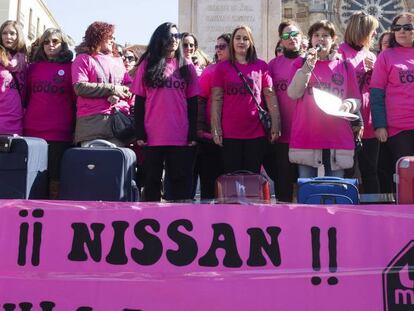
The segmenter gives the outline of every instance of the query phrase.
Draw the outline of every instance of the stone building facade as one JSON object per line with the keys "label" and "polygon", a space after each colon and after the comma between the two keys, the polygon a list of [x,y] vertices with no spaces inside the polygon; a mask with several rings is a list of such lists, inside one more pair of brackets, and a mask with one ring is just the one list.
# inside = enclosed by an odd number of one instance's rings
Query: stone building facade
{"label": "stone building facade", "polygon": [[377,17],[380,22],[380,27],[378,32],[380,33],[389,28],[390,23],[395,15],[402,11],[407,11],[414,12],[414,0],[326,0],[282,0],[282,19],[292,19],[299,23],[302,29],[306,32],[310,25],[319,20],[326,19],[334,22],[338,31],[339,38],[341,39],[343,35],[348,17],[354,12],[359,10],[363,10],[368,13]]}

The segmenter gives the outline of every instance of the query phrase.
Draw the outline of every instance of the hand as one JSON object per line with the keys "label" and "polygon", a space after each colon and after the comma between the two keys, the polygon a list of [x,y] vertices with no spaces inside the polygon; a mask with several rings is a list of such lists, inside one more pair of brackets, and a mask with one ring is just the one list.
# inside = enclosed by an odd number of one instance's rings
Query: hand
{"label": "hand", "polygon": [[374,66],[374,61],[372,57],[368,56],[363,60],[364,67],[366,72],[367,71],[372,70]]}
{"label": "hand", "polygon": [[116,105],[119,101],[120,99],[119,97],[115,95],[110,95],[112,96],[109,96],[107,100],[110,102],[111,106],[112,107]]}
{"label": "hand", "polygon": [[306,62],[305,60],[305,65],[307,65],[310,70],[311,71],[312,71],[318,59],[317,49],[313,48],[311,48],[307,51]]}
{"label": "hand", "polygon": [[146,144],[148,143],[143,140],[137,140],[137,145],[141,147],[148,145]]}
{"label": "hand", "polygon": [[197,145],[197,142],[195,141],[189,141],[188,144],[188,146],[192,147]]}
{"label": "hand", "polygon": [[114,85],[113,94],[113,95],[117,96],[122,99],[127,99],[131,97],[132,95],[132,93],[130,92],[128,87],[123,85]]}
{"label": "hand", "polygon": [[354,136],[355,140],[361,140],[363,135],[364,129],[364,127],[362,126],[353,126],[352,129]]}
{"label": "hand", "polygon": [[375,131],[375,135],[377,139],[381,142],[386,142],[388,138],[388,132],[386,128],[377,128]]}
{"label": "hand", "polygon": [[271,131],[270,142],[273,143],[281,136],[281,132],[277,130],[273,130]]}

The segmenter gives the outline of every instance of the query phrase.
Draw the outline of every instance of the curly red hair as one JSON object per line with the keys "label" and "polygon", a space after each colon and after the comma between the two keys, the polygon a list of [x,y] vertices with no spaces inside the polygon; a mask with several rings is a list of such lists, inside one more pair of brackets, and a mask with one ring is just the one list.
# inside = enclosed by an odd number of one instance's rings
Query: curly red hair
{"label": "curly red hair", "polygon": [[99,21],[92,23],[87,29],[85,33],[84,39],[85,45],[89,48],[91,52],[96,52],[96,50],[102,43],[113,35],[115,27],[114,25],[104,22],[97,22]]}

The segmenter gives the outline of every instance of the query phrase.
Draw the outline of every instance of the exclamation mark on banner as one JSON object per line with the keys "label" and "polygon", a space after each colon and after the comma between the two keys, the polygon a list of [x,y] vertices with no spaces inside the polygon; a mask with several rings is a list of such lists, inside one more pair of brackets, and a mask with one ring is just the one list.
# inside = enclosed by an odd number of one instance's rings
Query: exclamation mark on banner
{"label": "exclamation mark on banner", "polygon": [[[321,269],[320,251],[321,247],[320,240],[320,229],[317,227],[311,227],[312,252],[312,267],[314,271],[320,271]],[[332,227],[328,229],[328,239],[329,261],[329,271],[334,274],[337,270],[337,246],[336,235],[336,228]],[[321,284],[322,279],[318,276],[311,277],[311,282],[313,285],[317,285]],[[338,279],[335,276],[329,277],[327,281],[329,285],[335,285],[338,283]]]}
{"label": "exclamation mark on banner", "polygon": [[[40,263],[40,254],[42,235],[42,223],[35,221],[33,227],[32,249],[31,264],[34,266],[38,266]],[[19,240],[18,259],[18,265],[22,266],[26,265],[27,249],[28,244],[29,228],[29,222],[23,222],[20,226]],[[44,215],[44,211],[40,209],[34,209],[32,212],[32,216],[35,218],[42,218]],[[29,212],[26,210],[22,210],[18,212],[20,217],[25,218],[29,216]]]}

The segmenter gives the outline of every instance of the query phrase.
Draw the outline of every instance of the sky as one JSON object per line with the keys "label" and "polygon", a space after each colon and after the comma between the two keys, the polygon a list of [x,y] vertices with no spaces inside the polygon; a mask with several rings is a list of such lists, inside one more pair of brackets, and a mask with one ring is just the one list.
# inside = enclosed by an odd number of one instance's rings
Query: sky
{"label": "sky", "polygon": [[64,32],[69,35],[74,39],[76,44],[80,43],[88,26],[95,21],[104,21],[115,25],[115,32],[116,42],[123,45],[126,43],[131,44],[148,44],[151,35],[157,26],[167,21],[175,23],[178,23],[178,0],[117,0],[113,1],[101,0],[43,0],[47,5],[50,11],[57,21]]}

